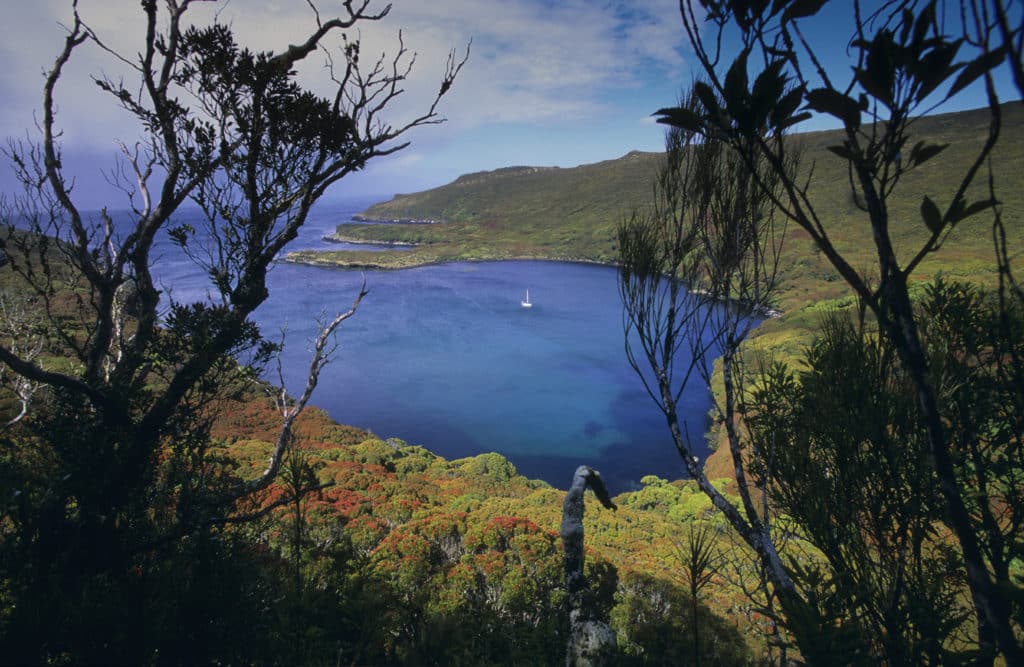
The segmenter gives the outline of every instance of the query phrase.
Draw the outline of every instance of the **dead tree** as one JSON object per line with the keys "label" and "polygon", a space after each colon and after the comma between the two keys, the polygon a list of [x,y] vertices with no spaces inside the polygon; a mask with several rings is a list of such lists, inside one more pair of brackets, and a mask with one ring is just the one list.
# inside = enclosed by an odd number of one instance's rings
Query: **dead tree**
{"label": "dead tree", "polygon": [[571,667],[597,666],[611,664],[616,654],[617,645],[614,633],[604,621],[595,617],[585,603],[586,581],[584,575],[584,528],[583,523],[585,490],[590,487],[604,507],[615,510],[616,506],[611,500],[599,472],[587,466],[579,466],[574,475],[572,483],[563,503],[563,516],[560,531],[565,553],[565,577],[568,599],[570,633],[565,663]]}
{"label": "dead tree", "polygon": [[[297,84],[295,66],[319,50],[330,56],[327,39],[386,16],[391,6],[371,11],[371,0],[344,3],[345,15],[327,20],[314,12],[314,27],[306,40],[276,53],[254,53],[237,44],[228,25],[190,26],[186,17],[195,0],[147,0],[141,4],[145,46],[135,57],[113,51],[76,10],[62,50],[45,79],[39,142],[11,142],[7,152],[24,187],[24,196],[6,204],[3,217],[9,231],[0,238],[0,246],[25,284],[43,304],[49,335],[71,353],[81,372],[47,371],[8,345],[0,345],[0,361],[17,376],[54,389],[88,407],[96,426],[118,434],[123,454],[106,482],[129,488],[142,474],[182,404],[224,356],[260,348],[263,340],[248,317],[267,298],[266,275],[271,264],[305,222],[313,205],[332,185],[375,158],[404,149],[403,136],[414,127],[441,122],[436,109],[464,62],[451,57],[437,94],[421,114],[399,124],[386,123],[381,114],[400,93],[414,61],[400,40],[397,55],[361,64],[359,42],[346,38],[340,48],[340,65],[330,58],[334,92],[323,98]],[[100,76],[95,82],[138,122],[147,140],[134,147],[123,146],[123,160],[113,178],[130,205],[131,224],[118,230],[108,209],[92,214],[76,205],[72,175],[64,173],[56,104],[65,66],[85,44],[100,49],[138,76],[135,83]],[[213,304],[170,303],[168,313],[158,311],[160,297],[152,272],[154,240],[165,229],[207,275],[215,298]],[[188,200],[201,207],[204,230],[175,221],[174,214]],[[75,301],[70,318],[52,303],[57,283],[62,283]],[[264,487],[280,464],[283,448],[277,447],[266,477],[245,485],[246,492]],[[161,388],[138,401],[141,388],[155,380]],[[14,224],[27,224],[34,238],[14,232]],[[320,360],[312,366],[309,384],[315,386]],[[285,412],[285,432],[296,415]],[[153,354],[169,356],[158,368]],[[130,327],[125,295],[130,288]]]}

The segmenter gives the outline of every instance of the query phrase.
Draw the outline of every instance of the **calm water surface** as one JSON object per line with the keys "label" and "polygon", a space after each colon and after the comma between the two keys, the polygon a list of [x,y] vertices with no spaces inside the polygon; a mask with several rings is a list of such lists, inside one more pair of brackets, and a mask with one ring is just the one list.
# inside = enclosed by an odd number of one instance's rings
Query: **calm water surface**
{"label": "calm water surface", "polygon": [[[599,469],[616,492],[632,488],[647,473],[673,479],[684,475],[663,418],[625,359],[621,311],[614,268],[577,264],[521,261],[513,262],[457,263],[398,271],[366,272],[368,293],[356,315],[341,326],[334,360],[323,372],[313,402],[341,422],[368,429],[381,437],[397,437],[451,459],[495,450],[508,457],[521,473],[566,488],[577,465],[587,464]],[[317,315],[340,312],[350,307],[364,275],[359,272],[280,263],[270,272],[270,299],[256,312],[256,320],[269,338],[286,326],[285,381],[293,395],[302,391]],[[321,205],[292,248],[340,248],[321,239],[371,202]],[[203,297],[206,279],[169,249],[159,271],[179,301]],[[703,433],[710,404],[705,387],[697,381],[682,401],[679,413],[688,417],[690,433]],[[526,310],[519,304],[528,288],[533,307]]]}

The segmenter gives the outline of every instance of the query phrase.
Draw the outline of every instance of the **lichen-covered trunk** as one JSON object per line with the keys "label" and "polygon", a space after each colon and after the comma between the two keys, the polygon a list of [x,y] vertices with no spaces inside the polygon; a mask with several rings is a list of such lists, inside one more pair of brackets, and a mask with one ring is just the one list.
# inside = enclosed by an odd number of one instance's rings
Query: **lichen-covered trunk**
{"label": "lichen-covered trunk", "polygon": [[604,620],[597,618],[592,609],[587,608],[584,599],[586,584],[584,573],[584,492],[589,485],[604,506],[613,510],[617,508],[611,501],[599,473],[587,466],[580,466],[575,472],[572,483],[563,504],[563,517],[560,529],[564,550],[565,578],[568,595],[569,621],[570,627],[566,658],[567,667],[599,667],[613,663],[617,653],[617,644],[615,634]]}

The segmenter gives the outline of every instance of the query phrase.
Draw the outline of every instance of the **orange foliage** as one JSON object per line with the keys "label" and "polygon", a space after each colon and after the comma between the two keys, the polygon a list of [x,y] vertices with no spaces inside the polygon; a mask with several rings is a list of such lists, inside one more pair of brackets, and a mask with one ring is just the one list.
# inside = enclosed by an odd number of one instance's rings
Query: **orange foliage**
{"label": "orange foliage", "polygon": [[[321,483],[332,485],[306,498],[309,526],[344,530],[355,552],[369,558],[371,572],[410,604],[414,599],[448,613],[471,600],[489,600],[501,614],[530,608],[531,600],[544,598],[551,605],[562,592],[562,547],[557,531],[564,492],[517,475],[508,462],[494,453],[451,462],[396,440],[383,441],[358,430],[333,424],[322,411],[312,410],[303,415],[298,441]],[[595,567],[617,569],[620,579],[632,572],[654,577],[670,588],[679,586],[677,553],[685,530],[682,521],[703,517],[692,484],[660,481],[658,485],[617,497],[619,512],[597,509],[586,514],[587,562]],[[279,419],[268,399],[256,396],[222,410],[213,435],[229,443],[226,451],[239,459],[240,467],[264,465],[270,441],[276,437]],[[719,576],[706,590],[705,605],[715,614],[729,616],[729,623],[747,627],[751,621],[734,613],[745,600]],[[724,443],[707,461],[709,477],[733,479],[729,449]],[[284,497],[283,488],[273,484],[263,500],[263,507]],[[276,512],[277,521],[289,517],[287,506]],[[287,532],[270,529],[271,540]]]}

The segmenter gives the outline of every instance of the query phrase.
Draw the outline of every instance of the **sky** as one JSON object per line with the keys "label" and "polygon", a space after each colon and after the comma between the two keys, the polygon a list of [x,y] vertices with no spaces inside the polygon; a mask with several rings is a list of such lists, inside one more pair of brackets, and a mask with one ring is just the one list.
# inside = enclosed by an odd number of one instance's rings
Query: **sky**
{"label": "sky", "polygon": [[[677,0],[396,0],[384,21],[361,24],[362,60],[397,49],[400,29],[405,45],[418,58],[404,92],[387,116],[395,126],[426,106],[436,91],[449,51],[462,52],[472,39],[470,58],[439,110],[447,122],[415,129],[408,137],[413,145],[396,155],[372,161],[364,171],[339,183],[331,196],[381,198],[442,185],[465,173],[516,165],[570,167],[619,157],[632,150],[655,151],[662,149],[664,132],[651,113],[674,103],[692,75]],[[88,206],[103,206],[109,191],[97,168],[112,166],[119,142],[134,143],[139,130],[88,80],[91,74],[119,75],[118,63],[94,48],[77,53],[58,92],[58,122],[62,128],[67,166],[80,168],[77,192]],[[41,97],[44,71],[53,63],[71,15],[70,0],[0,0],[0,55],[5,65],[0,72],[0,136],[23,137],[32,129]],[[205,23],[214,17],[231,24],[241,41],[254,48],[279,50],[303,39],[315,26],[315,16],[305,0],[224,0],[193,5],[193,21]],[[142,26],[138,0],[78,0],[81,16],[109,45],[131,55],[141,47]],[[312,56],[300,72],[304,83],[327,94],[323,57]],[[838,15],[815,35],[825,43],[846,25]],[[9,193],[13,182],[1,164],[0,187]],[[316,4],[325,18],[335,0],[317,0]]]}

